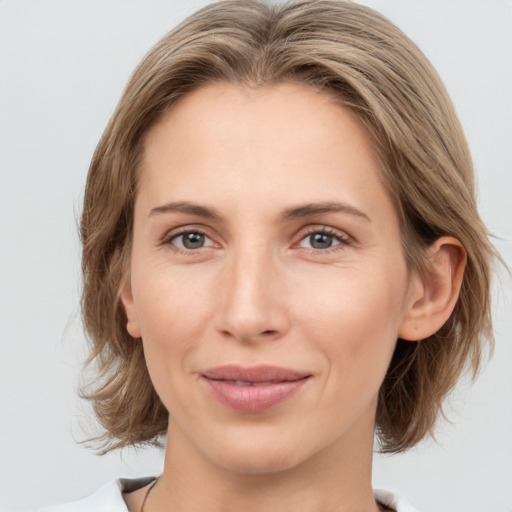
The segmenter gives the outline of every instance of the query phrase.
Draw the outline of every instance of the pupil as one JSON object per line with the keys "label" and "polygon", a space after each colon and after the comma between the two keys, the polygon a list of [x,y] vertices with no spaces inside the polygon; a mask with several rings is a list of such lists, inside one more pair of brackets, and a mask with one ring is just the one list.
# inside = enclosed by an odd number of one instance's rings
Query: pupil
{"label": "pupil", "polygon": [[188,233],[184,235],[183,240],[183,246],[189,249],[194,249],[198,248],[202,246],[204,242],[204,235],[199,233]]}
{"label": "pupil", "polygon": [[317,233],[312,235],[311,236],[311,244],[313,248],[320,249],[329,248],[332,244],[332,236],[330,235],[325,234],[321,233]]}

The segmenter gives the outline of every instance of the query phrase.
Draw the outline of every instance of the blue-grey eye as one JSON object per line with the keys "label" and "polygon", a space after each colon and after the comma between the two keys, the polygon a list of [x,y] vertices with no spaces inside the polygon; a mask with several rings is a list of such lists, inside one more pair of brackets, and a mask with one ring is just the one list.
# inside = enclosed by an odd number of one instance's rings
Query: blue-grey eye
{"label": "blue-grey eye", "polygon": [[320,230],[315,232],[311,232],[302,239],[300,243],[300,247],[313,249],[317,250],[321,250],[328,249],[332,247],[347,243],[346,235],[334,233],[327,232]]}
{"label": "blue-grey eye", "polygon": [[208,238],[205,234],[195,231],[189,231],[177,235],[172,238],[172,244],[182,249],[192,250],[197,249],[204,247]]}
{"label": "blue-grey eye", "polygon": [[200,233],[194,232],[190,232],[182,235],[183,239],[183,246],[188,249],[195,249],[199,248],[203,246],[205,241],[205,235]]}
{"label": "blue-grey eye", "polygon": [[331,247],[333,244],[333,236],[328,234],[322,233],[314,233],[309,236],[310,240],[311,247],[318,249],[325,249]]}

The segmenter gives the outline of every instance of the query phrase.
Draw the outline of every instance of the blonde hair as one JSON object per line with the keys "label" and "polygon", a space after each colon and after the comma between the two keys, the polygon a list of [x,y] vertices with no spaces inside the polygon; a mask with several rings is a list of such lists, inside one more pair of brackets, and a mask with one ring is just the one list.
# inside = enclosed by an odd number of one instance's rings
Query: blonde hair
{"label": "blonde hair", "polygon": [[195,13],[157,43],[135,70],[93,156],[88,176],[81,224],[83,287],[82,307],[85,326],[91,341],[90,361],[96,361],[98,377],[82,395],[90,399],[104,432],[96,438],[104,451],[138,443],[158,443],[158,436],[167,431],[168,413],[153,388],[145,363],[142,347],[127,334],[125,314],[118,295],[128,269],[138,165],[142,157],[144,134],[178,98],[211,82],[230,82],[252,87],[270,86],[284,80],[306,84],[324,92],[355,113],[371,134],[381,160],[383,181],[395,203],[401,221],[404,254],[411,269],[423,273],[427,264],[424,249],[442,234],[456,237],[467,251],[467,265],[458,302],[451,317],[435,335],[415,343],[399,340],[379,395],[376,426],[383,452],[404,451],[431,433],[445,398],[466,368],[477,374],[485,341],[492,340],[490,305],[490,267],[495,254],[477,210],[472,162],[460,123],[440,78],[417,46],[391,22],[369,8],[341,0],[301,0],[272,6],[256,0],[228,0],[209,5]]}

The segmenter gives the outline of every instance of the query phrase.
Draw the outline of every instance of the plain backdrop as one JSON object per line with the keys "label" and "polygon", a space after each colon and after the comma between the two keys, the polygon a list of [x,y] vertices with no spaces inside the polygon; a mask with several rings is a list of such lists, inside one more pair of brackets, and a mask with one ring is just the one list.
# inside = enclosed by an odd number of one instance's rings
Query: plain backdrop
{"label": "plain backdrop", "polygon": [[[175,24],[206,2],[197,0],[45,0],[0,0],[0,459],[0,510],[12,512],[83,497],[116,476],[157,475],[162,469],[162,453],[157,450],[115,452],[101,458],[77,443],[87,437],[82,428],[90,423],[89,407],[77,398],[76,392],[85,343],[79,320],[80,250],[76,227],[88,165],[95,146],[133,68],[148,49]],[[471,146],[478,176],[481,213],[496,238],[496,244],[507,264],[512,267],[512,2],[505,0],[368,0],[363,2],[385,14],[415,40],[438,69],[455,103]],[[448,412],[451,423],[440,422],[437,442],[427,441],[405,455],[375,458],[374,485],[403,493],[421,512],[511,512],[512,508],[512,281],[505,271],[500,270],[495,288],[496,353],[474,386],[462,382],[450,401]]]}

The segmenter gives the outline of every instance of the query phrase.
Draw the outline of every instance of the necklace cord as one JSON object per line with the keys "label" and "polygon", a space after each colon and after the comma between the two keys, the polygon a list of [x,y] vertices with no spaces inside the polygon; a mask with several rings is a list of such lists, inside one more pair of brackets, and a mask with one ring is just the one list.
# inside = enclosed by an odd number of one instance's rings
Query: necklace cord
{"label": "necklace cord", "polygon": [[144,512],[144,507],[145,509],[146,502],[150,494],[151,493],[158,482],[159,480],[159,476],[158,478],[157,476],[148,489],[143,500],[141,507],[140,512]]}

